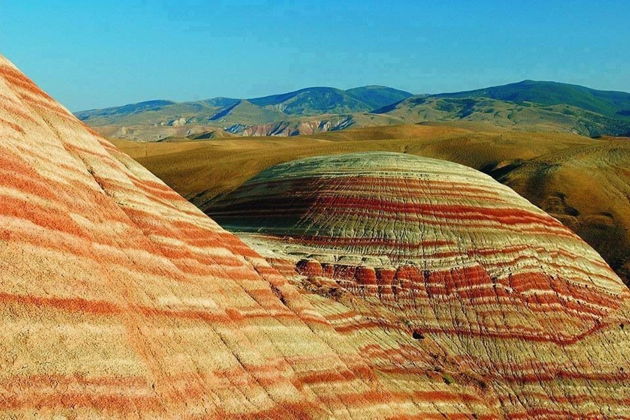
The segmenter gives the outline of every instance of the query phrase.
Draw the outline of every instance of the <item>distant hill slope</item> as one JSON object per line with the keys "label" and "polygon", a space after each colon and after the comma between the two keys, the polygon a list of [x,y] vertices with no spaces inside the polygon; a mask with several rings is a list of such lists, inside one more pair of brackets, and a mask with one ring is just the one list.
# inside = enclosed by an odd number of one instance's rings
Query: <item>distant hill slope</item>
{"label": "distant hill slope", "polygon": [[528,102],[536,103],[542,105],[569,105],[611,117],[619,117],[626,118],[630,117],[630,93],[613,91],[606,91],[591,89],[583,86],[547,81],[539,81],[525,80],[520,82],[470,91],[438,94],[434,96],[446,98],[460,98],[465,97],[472,98],[483,97],[522,104]]}
{"label": "distant hill slope", "polygon": [[372,85],[368,86],[360,87],[347,90],[346,93],[361,101],[369,105],[371,110],[373,110],[388,104],[392,104],[413,96],[408,92],[383,86]]}
{"label": "distant hill slope", "polygon": [[363,86],[344,91],[339,89],[327,87],[313,87],[287,93],[251,99],[249,101],[262,107],[271,107],[292,115],[314,115],[326,113],[338,113],[365,112],[398,102],[413,95],[408,92],[383,86]]}
{"label": "distant hill slope", "polygon": [[363,115],[374,109],[398,102],[413,95],[408,92],[383,86],[367,86],[350,89],[346,91],[330,87],[312,87],[286,93],[248,99],[240,99],[219,97],[206,100],[180,103],[164,100],[155,100],[115,107],[82,111],[75,114],[82,121],[97,129],[101,134],[134,140],[155,141],[174,136],[195,139],[231,135],[273,135],[286,136],[342,129],[356,124],[367,125],[399,123],[394,117],[373,115],[367,117]]}
{"label": "distant hill slope", "polygon": [[303,89],[296,91],[278,95],[273,95],[259,98],[249,99],[252,103],[262,107],[276,109],[290,115],[313,115],[331,113],[366,112],[373,109],[373,106],[340,89],[325,87],[313,87]]}
{"label": "distant hill slope", "polygon": [[148,101],[116,107],[81,111],[74,114],[81,120],[93,126],[98,126],[114,124],[122,125],[145,124],[171,125],[182,118],[186,120],[203,120],[207,121],[223,110],[231,108],[238,104],[242,100],[230,98],[213,98],[208,100],[178,103],[172,101],[160,100]]}
{"label": "distant hill slope", "polygon": [[[155,100],[115,107],[82,111],[75,113],[78,118],[91,125],[96,126],[114,124],[161,123],[182,118],[194,119],[197,123],[205,119],[212,120],[218,114],[228,115],[231,109],[242,101],[257,106],[259,114],[264,115],[270,111],[280,113],[276,116],[335,114],[365,112],[394,103],[411,96],[409,92],[382,86],[366,86],[351,89],[347,91],[329,87],[311,87],[287,93],[248,99],[239,99],[219,97],[201,101],[183,102],[179,103],[165,100]],[[258,122],[267,122],[265,117],[259,119],[253,118]]]}
{"label": "distant hill slope", "polygon": [[487,122],[500,126],[527,130],[571,132],[594,137],[604,135],[628,135],[630,131],[630,94],[622,92],[600,91],[580,86],[553,82],[526,81],[522,82],[470,91],[438,94],[434,95],[417,95],[374,111],[375,113],[388,115],[409,123],[432,121],[472,121]]}

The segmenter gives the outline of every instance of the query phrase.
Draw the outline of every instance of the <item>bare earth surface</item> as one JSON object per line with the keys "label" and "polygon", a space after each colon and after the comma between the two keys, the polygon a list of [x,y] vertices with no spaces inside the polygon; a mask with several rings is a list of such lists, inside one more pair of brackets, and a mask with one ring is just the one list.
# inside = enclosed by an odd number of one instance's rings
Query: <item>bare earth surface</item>
{"label": "bare earth surface", "polygon": [[[459,361],[469,366],[507,417],[575,417],[628,415],[628,362],[625,356],[630,342],[626,328],[630,296],[628,289],[593,249],[557,221],[487,175],[453,163],[405,154],[374,152],[308,158],[278,165],[266,170],[226,196],[211,202],[207,213],[224,226],[234,232],[304,289],[314,306],[332,295],[341,305],[326,317],[341,330],[410,330],[416,340],[433,339]],[[602,405],[598,396],[612,392],[616,396]],[[368,323],[357,322],[356,316],[364,316]]]}
{"label": "bare earth surface", "polygon": [[[339,330],[272,266],[233,235],[227,232],[126,155],[91,132],[4,59],[0,60],[0,183],[0,418],[36,417],[201,418],[382,418],[399,416],[434,417],[453,416],[498,418],[501,410],[470,377],[470,371],[453,360],[434,341],[418,347],[408,332],[367,331],[361,341]],[[444,376],[462,379],[446,383]]]}

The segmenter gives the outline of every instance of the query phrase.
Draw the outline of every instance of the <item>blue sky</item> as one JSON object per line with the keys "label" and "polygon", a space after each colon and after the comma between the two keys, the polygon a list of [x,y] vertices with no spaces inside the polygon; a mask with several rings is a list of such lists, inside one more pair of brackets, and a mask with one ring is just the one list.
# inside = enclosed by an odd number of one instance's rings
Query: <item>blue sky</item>
{"label": "blue sky", "polygon": [[100,0],[0,0],[0,51],[57,99],[73,110],[111,106],[151,99],[194,100],[217,96],[251,97],[293,90],[308,86],[331,86],[346,88],[369,84],[382,84],[419,93],[465,90],[528,79],[564,81],[601,89],[630,91],[630,0],[501,1],[343,0],[294,1],[276,0]]}

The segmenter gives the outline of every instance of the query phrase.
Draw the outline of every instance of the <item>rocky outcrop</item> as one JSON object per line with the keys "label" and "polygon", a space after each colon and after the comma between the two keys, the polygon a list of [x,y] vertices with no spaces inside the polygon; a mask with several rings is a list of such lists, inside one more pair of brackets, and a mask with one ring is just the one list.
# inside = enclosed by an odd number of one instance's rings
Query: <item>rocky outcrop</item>
{"label": "rocky outcrop", "polygon": [[340,115],[338,116],[330,116],[325,118],[288,121],[279,121],[270,123],[247,126],[241,124],[237,124],[226,129],[226,131],[243,136],[286,136],[309,135],[331,131],[341,130],[352,126],[355,122],[351,115]]}
{"label": "rocky outcrop", "polygon": [[210,138],[207,133],[214,133],[214,137],[228,137],[233,135],[250,137],[271,136],[277,136],[284,137],[302,135],[309,135],[331,131],[343,130],[356,124],[356,119],[351,115],[341,115],[337,116],[330,116],[306,117],[302,119],[281,120],[272,122],[257,124],[246,124],[238,123],[225,126],[220,124],[216,125],[199,124],[195,121],[182,118],[168,121],[162,124],[121,126],[113,126],[107,125],[94,127],[94,130],[105,137],[141,141],[163,141],[171,138],[196,140]]}
{"label": "rocky outcrop", "polygon": [[[343,313],[345,307],[332,297],[309,298],[249,247],[219,226],[103,138],[93,133],[4,59],[0,60],[0,417],[235,418],[359,418],[418,417],[497,418],[502,414],[496,399],[489,397],[475,373],[430,338],[420,343],[403,329],[372,328],[373,317]],[[352,327],[344,332],[339,323]]]}
{"label": "rocky outcrop", "polygon": [[[340,332],[356,339],[384,331],[406,333],[418,343],[435,342],[448,358],[471,370],[466,379],[482,389],[485,399],[509,418],[623,417],[630,415],[630,365],[625,354],[630,344],[628,330],[630,291],[594,250],[559,222],[487,175],[454,163],[395,153],[359,153],[303,159],[273,166],[213,203],[208,214],[248,243],[288,277]],[[405,355],[391,351],[401,363],[397,371],[404,370]],[[381,347],[365,351],[376,357],[383,355]],[[445,383],[461,383],[463,379],[444,376]]]}

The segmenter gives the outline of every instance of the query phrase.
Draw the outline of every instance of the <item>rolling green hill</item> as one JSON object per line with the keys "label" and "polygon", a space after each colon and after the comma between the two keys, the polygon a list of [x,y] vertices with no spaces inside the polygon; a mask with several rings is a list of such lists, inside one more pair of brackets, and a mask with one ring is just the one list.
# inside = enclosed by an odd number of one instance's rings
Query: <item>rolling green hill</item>
{"label": "rolling green hill", "polygon": [[214,98],[209,100],[178,103],[170,101],[158,100],[150,101],[116,107],[83,111],[75,113],[78,118],[88,124],[95,127],[112,124],[123,125],[146,124],[171,125],[182,118],[186,120],[194,119],[196,121],[209,120],[220,111],[238,104],[241,100],[226,98]]}
{"label": "rolling green hill", "polygon": [[393,104],[412,96],[409,92],[404,91],[383,86],[372,85],[346,90],[346,93],[355,98],[369,105],[371,110],[379,108],[385,105]]}
{"label": "rolling green hill", "polygon": [[313,87],[276,95],[247,99],[239,99],[219,97],[200,101],[178,103],[165,100],[155,100],[115,107],[76,112],[77,117],[104,135],[143,141],[159,141],[173,137],[186,137],[192,139],[203,139],[235,135],[271,135],[286,136],[344,129],[354,125],[369,126],[381,124],[385,125],[399,122],[395,117],[367,114],[373,109],[397,102],[412,95],[407,92],[382,86],[365,86],[346,91],[328,87]]}
{"label": "rolling green hill", "polygon": [[[250,124],[255,123],[268,123],[271,115],[277,119],[285,119],[289,116],[310,116],[324,114],[342,114],[371,111],[373,109],[385,106],[411,96],[408,92],[382,86],[368,86],[351,89],[347,91],[329,87],[312,87],[286,93],[250,99],[239,99],[218,97],[200,101],[178,103],[165,100],[155,100],[115,107],[82,111],[75,114],[78,118],[92,126],[116,125],[153,124],[169,125],[174,121],[184,118],[188,124],[197,124],[228,119],[232,123]],[[247,106],[247,119],[241,121],[236,113]]]}
{"label": "rolling green hill", "polygon": [[611,117],[630,119],[630,93],[622,92],[597,90],[577,85],[546,81],[539,81],[525,80],[520,82],[499,86],[469,91],[439,94],[434,96],[444,98],[474,98],[483,97],[522,104],[528,102],[544,105],[569,105]]}
{"label": "rolling green hill", "polygon": [[187,137],[191,139],[202,139],[234,135],[272,135],[285,136],[343,129],[358,124],[362,126],[383,125],[398,123],[395,117],[367,114],[373,109],[413,96],[407,92],[382,86],[365,86],[346,91],[328,87],[313,87],[281,94],[249,99],[239,99],[219,97],[200,101],[178,103],[164,100],[155,100],[115,107],[77,112],[77,117],[104,135],[136,140],[153,141],[174,137]]}
{"label": "rolling green hill", "polygon": [[289,115],[312,115],[332,113],[365,112],[372,110],[371,106],[355,98],[342,90],[328,87],[313,87],[278,95],[274,95],[258,98],[250,99],[250,102],[261,107],[275,109],[283,112]]}
{"label": "rolling green hill", "polygon": [[522,82],[476,90],[432,95],[418,95],[373,111],[379,114],[391,116],[408,123],[451,121],[474,121],[504,127],[527,130],[570,132],[593,137],[604,135],[627,136],[630,132],[630,93],[601,91],[580,86],[551,82],[522,81]]}

